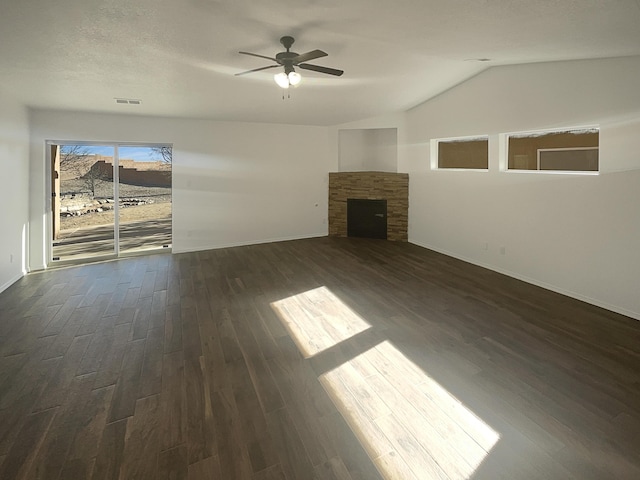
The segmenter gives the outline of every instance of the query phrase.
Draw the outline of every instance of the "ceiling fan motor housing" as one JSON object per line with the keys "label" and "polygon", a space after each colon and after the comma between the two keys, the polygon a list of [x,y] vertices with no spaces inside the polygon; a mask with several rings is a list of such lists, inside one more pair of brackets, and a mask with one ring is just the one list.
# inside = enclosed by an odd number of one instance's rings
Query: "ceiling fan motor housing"
{"label": "ceiling fan motor housing", "polygon": [[290,36],[284,36],[280,38],[280,43],[286,48],[286,52],[281,52],[277,54],[275,58],[277,62],[281,65],[285,67],[285,72],[288,76],[288,74],[294,71],[294,59],[300,55],[295,52],[291,52],[290,49],[294,42],[294,38]]}
{"label": "ceiling fan motor housing", "polygon": [[294,59],[299,55],[294,52],[282,52],[277,54],[275,58],[277,62],[285,68],[285,73],[289,73],[294,70]]}

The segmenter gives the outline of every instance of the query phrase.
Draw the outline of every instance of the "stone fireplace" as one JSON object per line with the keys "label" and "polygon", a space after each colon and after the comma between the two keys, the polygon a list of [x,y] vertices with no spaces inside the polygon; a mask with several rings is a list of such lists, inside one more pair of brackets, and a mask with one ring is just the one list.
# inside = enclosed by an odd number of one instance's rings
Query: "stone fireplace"
{"label": "stone fireplace", "polygon": [[372,172],[329,172],[329,200],[328,210],[329,236],[348,237],[347,205],[349,199],[386,200],[386,207],[387,239],[393,241],[408,241],[408,174],[385,172]]}

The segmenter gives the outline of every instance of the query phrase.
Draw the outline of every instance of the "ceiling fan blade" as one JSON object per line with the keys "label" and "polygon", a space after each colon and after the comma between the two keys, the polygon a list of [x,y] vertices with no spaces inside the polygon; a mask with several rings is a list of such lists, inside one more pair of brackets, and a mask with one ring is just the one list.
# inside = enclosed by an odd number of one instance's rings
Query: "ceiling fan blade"
{"label": "ceiling fan blade", "polygon": [[315,71],[318,72],[337,76],[341,76],[345,71],[341,70],[310,64],[301,64],[296,65],[302,69]]}
{"label": "ceiling fan blade", "polygon": [[297,64],[326,56],[329,55],[323,51],[319,50],[315,50],[299,55],[293,59],[294,64]]}
{"label": "ceiling fan blade", "polygon": [[255,72],[272,68],[276,67],[280,67],[282,65],[277,64],[276,65],[272,65],[264,67],[254,69],[238,73],[237,73],[233,76],[239,76],[254,72]]}
{"label": "ceiling fan blade", "polygon": [[278,62],[277,61],[275,58],[261,55],[248,52],[241,51],[238,53],[242,54],[256,57],[274,61],[274,62]]}

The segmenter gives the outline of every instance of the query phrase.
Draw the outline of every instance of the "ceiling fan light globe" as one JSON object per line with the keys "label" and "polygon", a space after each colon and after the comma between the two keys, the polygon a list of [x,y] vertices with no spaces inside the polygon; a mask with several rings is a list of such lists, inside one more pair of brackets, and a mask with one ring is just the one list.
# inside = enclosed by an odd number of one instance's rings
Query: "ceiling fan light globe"
{"label": "ceiling fan light globe", "polygon": [[290,88],[289,87],[289,78],[286,73],[282,72],[278,73],[279,74],[274,75],[274,79],[277,85],[284,89]]}
{"label": "ceiling fan light globe", "polygon": [[294,71],[295,72],[290,72],[288,75],[288,81],[291,86],[296,86],[301,82],[302,78],[302,76],[298,73]]}

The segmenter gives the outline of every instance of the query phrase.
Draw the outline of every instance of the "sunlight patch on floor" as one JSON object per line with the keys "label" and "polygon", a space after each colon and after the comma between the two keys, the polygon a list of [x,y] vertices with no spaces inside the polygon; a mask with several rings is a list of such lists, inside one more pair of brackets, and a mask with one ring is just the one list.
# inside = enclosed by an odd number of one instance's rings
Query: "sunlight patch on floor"
{"label": "sunlight patch on floor", "polygon": [[479,418],[443,387],[402,354],[392,343],[385,341],[321,376],[321,382],[385,478],[437,478],[468,479],[499,440],[499,434]]}
{"label": "sunlight patch on floor", "polygon": [[348,307],[328,289],[323,286],[271,303],[272,307],[276,312],[287,329],[304,357],[308,358],[370,328],[370,325]]}
{"label": "sunlight patch on floor", "polygon": [[340,350],[342,346],[349,347],[346,351],[362,352],[351,358],[347,357],[319,376],[319,380],[385,479],[469,479],[499,440],[500,435],[469,409],[437,381],[407,357],[390,341],[384,340],[372,346],[362,345],[357,334],[372,327],[325,287],[321,287],[272,303],[305,358],[309,358],[331,347]]}

